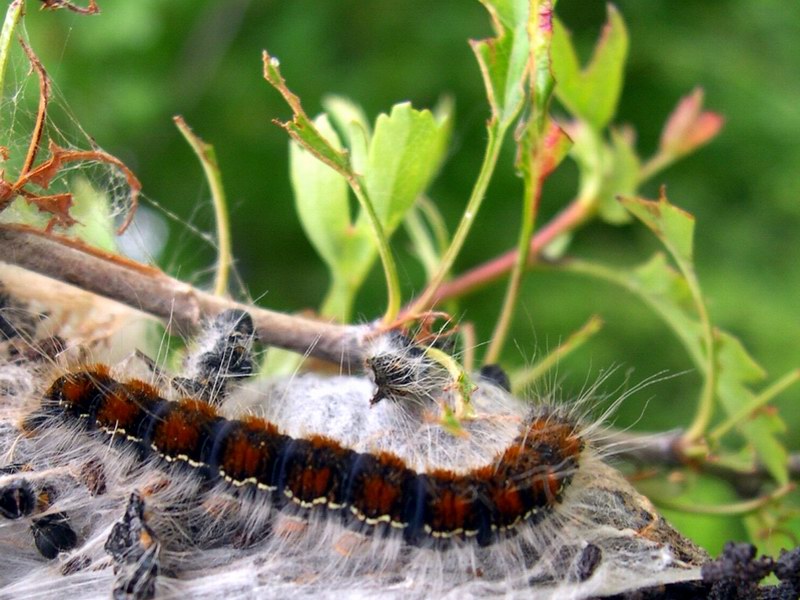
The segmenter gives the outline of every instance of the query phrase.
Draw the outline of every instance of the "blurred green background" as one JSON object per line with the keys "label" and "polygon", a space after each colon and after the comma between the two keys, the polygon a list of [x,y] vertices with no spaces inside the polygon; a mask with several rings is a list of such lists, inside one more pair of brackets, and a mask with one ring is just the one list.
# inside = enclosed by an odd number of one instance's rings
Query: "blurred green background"
{"label": "blurred green background", "polygon": [[[457,106],[450,156],[430,192],[453,228],[472,187],[484,149],[487,109],[481,77],[467,40],[492,34],[488,18],[480,3],[460,0],[381,2],[358,0],[276,2],[173,0],[101,1],[102,15],[88,18],[65,12],[41,12],[30,2],[26,25],[31,41],[55,83],[61,103],[102,147],[123,159],[140,176],[146,196],[175,214],[160,264],[170,272],[201,284],[209,282],[215,250],[181,222],[212,233],[213,213],[200,166],[170,119],[181,113],[200,136],[215,145],[230,203],[236,265],[250,295],[269,308],[292,311],[318,306],[328,285],[325,268],[305,239],[293,207],[288,175],[288,137],[270,121],[290,116],[286,105],[261,77],[261,49],[280,58],[283,73],[310,115],[319,112],[324,94],[343,94],[362,104],[371,118],[404,99],[419,107],[432,107],[444,93],[453,97]],[[800,143],[800,2],[715,0],[689,2],[620,0],[618,5],[630,31],[630,47],[625,86],[616,121],[636,127],[640,154],[648,157],[655,149],[663,122],[680,97],[699,84],[706,89],[706,106],[725,115],[726,125],[718,140],[658,176],[642,193],[655,198],[659,185],[666,182],[671,201],[697,216],[696,263],[714,322],[738,336],[773,378],[800,365],[800,251]],[[518,365],[556,345],[595,313],[607,322],[601,334],[558,366],[566,396],[612,365],[620,366],[606,387],[611,389],[629,373],[634,383],[661,371],[683,374],[638,393],[620,409],[617,424],[660,430],[688,423],[701,382],[676,338],[638,300],[613,287],[557,273],[536,272],[527,277],[505,364]],[[508,143],[478,222],[458,263],[460,271],[509,249],[516,241],[521,183],[512,173],[513,148]],[[597,223],[578,232],[571,253],[622,265],[636,265],[659,247],[651,234],[636,223],[620,228]],[[558,10],[587,59],[606,15],[603,1],[560,0]],[[480,342],[491,334],[505,286],[498,283],[462,300],[460,317],[476,323]],[[546,183],[541,219],[547,219],[574,197],[577,171],[569,161]],[[691,533],[716,552],[726,538],[745,536],[734,522],[688,522]],[[383,310],[384,288],[377,267],[356,306],[363,319],[375,318]],[[800,430],[796,388],[777,401],[792,432]],[[419,265],[405,259],[400,271],[408,297],[423,284]],[[730,490],[711,490],[705,499],[730,497]],[[401,231],[393,241],[401,254],[406,242]],[[796,435],[787,435],[787,442],[797,448]]]}

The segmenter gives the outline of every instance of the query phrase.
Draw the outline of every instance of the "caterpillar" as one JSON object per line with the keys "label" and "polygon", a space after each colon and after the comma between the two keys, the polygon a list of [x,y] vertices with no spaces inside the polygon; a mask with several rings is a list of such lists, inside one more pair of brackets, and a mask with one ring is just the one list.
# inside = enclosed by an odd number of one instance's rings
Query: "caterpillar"
{"label": "caterpillar", "polygon": [[509,448],[486,465],[463,473],[440,469],[429,472],[415,472],[399,457],[387,452],[376,453],[357,452],[328,437],[318,434],[305,439],[286,436],[272,423],[256,416],[234,421],[220,416],[209,403],[189,398],[174,402],[161,398],[153,387],[141,381],[120,382],[112,378],[103,366],[59,377],[48,390],[42,405],[43,413],[59,413],[85,422],[89,426],[152,451],[168,462],[179,461],[202,471],[207,478],[221,478],[235,486],[249,485],[282,496],[303,508],[320,508],[350,516],[370,527],[386,524],[401,531],[406,542],[419,544],[423,538],[473,537],[483,546],[527,520],[536,521],[559,500],[578,463],[583,444],[570,422],[545,413],[529,418]]}
{"label": "caterpillar", "polygon": [[[463,421],[463,435],[455,435],[437,423],[430,399],[410,400],[407,391],[439,379],[427,364],[376,376],[307,374],[247,382],[237,374],[249,369],[248,320],[241,315],[208,325],[228,344],[204,340],[196,352],[226,355],[231,360],[217,362],[211,354],[193,364],[220,364],[219,378],[210,369],[198,370],[200,386],[186,381],[187,374],[153,373],[152,364],[136,359],[110,364],[81,356],[77,360],[45,357],[46,335],[21,345],[41,352],[0,351],[0,380],[15,383],[0,386],[0,463],[0,507],[0,551],[7,559],[0,576],[0,597],[58,598],[68,589],[88,598],[119,598],[236,597],[475,597],[493,594],[531,598],[596,598],[650,585],[697,579],[706,554],[677,532],[605,460],[595,444],[596,428],[571,408],[545,401],[525,402],[508,393],[502,372],[488,368],[473,395],[475,418]],[[401,365],[408,343],[387,337],[373,344],[374,365]],[[228,384],[208,394],[190,392],[223,379]],[[43,532],[53,541],[46,556],[36,545]],[[388,393],[375,403],[377,378]]]}

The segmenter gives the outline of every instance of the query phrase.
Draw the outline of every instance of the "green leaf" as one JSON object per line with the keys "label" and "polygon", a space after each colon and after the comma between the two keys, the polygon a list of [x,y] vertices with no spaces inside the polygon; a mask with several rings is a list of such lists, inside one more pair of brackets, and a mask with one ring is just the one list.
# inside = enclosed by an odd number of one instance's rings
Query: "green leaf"
{"label": "green leaf", "polygon": [[354,171],[358,174],[363,174],[366,168],[367,154],[371,135],[370,126],[362,107],[356,104],[347,98],[335,95],[329,95],[322,99],[322,105],[338,130],[344,135],[346,144],[350,151],[350,160]]}
{"label": "green leaf", "polygon": [[633,147],[630,137],[616,130],[611,130],[611,144],[603,147],[605,169],[599,194],[598,205],[599,214],[604,221],[614,224],[624,224],[630,221],[630,214],[617,202],[617,197],[621,195],[629,195],[635,193],[637,187],[640,165],[638,157]]}
{"label": "green leaf", "polygon": [[609,4],[607,9],[608,19],[591,59],[586,67],[582,71],[569,33],[559,21],[555,19],[552,46],[552,62],[554,74],[557,82],[556,95],[562,103],[573,115],[586,121],[597,131],[601,131],[611,120],[615,114],[624,79],[624,68],[628,46],[628,34],[623,20],[616,8]]}
{"label": "green leaf", "polygon": [[[597,277],[622,286],[639,297],[667,323],[684,345],[696,366],[702,373],[706,369],[701,326],[696,315],[689,285],[684,276],[670,266],[661,252],[642,265],[632,270],[617,269],[583,261],[570,261],[564,265],[567,270]],[[764,371],[746,351],[738,339],[725,332],[717,331],[715,337],[717,366],[716,395],[728,415],[737,414],[742,407],[752,404],[754,395],[746,386],[760,381],[764,378]],[[785,430],[779,417],[762,412],[741,426],[740,430],[748,444],[777,481],[782,484],[787,481],[788,454],[777,436]]]}
{"label": "green leaf", "polygon": [[660,252],[641,265],[630,270],[620,269],[586,261],[574,260],[563,264],[567,270],[599,278],[621,286],[644,301],[672,330],[685,347],[696,367],[702,371],[705,367],[700,326],[694,314],[691,293],[684,277],[669,264],[665,255]]}
{"label": "green leaf", "polygon": [[[370,144],[364,181],[376,213],[388,236],[395,230],[417,198],[426,188],[440,167],[448,141],[450,129],[450,117],[439,120],[428,110],[418,111],[412,108],[409,102],[393,106],[390,115],[381,114],[376,121],[374,134]],[[367,222],[361,214],[357,226]]]}
{"label": "green leaf", "polygon": [[[334,278],[340,277],[342,270],[346,267],[345,259],[351,226],[350,206],[348,196],[348,186],[346,180],[332,168],[304,149],[295,141],[290,141],[290,176],[299,218],[309,240],[329,267]],[[341,149],[341,143],[326,115],[321,115],[314,120],[314,127],[326,138],[326,143],[335,149]]]}
{"label": "green leaf", "polygon": [[[741,408],[752,403],[755,395],[744,384],[758,382],[764,379],[765,373],[761,366],[749,355],[737,338],[725,332],[717,332],[717,358],[719,366],[717,385],[717,393],[723,407],[729,415],[737,414]],[[779,484],[788,483],[788,454],[782,443],[777,439],[777,435],[784,432],[785,428],[779,417],[761,412],[758,416],[742,424],[740,429],[747,442],[754,450],[759,459]]]}
{"label": "green leaf", "polygon": [[[395,105],[389,115],[380,115],[376,122],[374,135],[370,138],[363,112],[355,105],[341,98],[327,98],[326,106],[354,146],[352,150],[353,164],[363,163],[363,183],[387,238],[393,232],[436,173],[444,156],[450,130],[450,117],[443,112],[438,120],[429,110],[417,111],[407,103]],[[306,235],[331,270],[332,284],[322,308],[323,314],[346,320],[356,294],[378,254],[368,213],[360,208],[357,218],[352,219],[346,179],[298,143],[292,141],[290,154],[292,183],[298,212]],[[341,152],[342,144],[327,115],[320,115],[311,125],[333,151]]]}
{"label": "green leaf", "polygon": [[693,237],[695,220],[693,215],[677,207],[669,202],[663,192],[658,201],[652,201],[639,198],[623,197],[619,199],[623,206],[652,230],[674,257],[682,270],[694,272],[693,259]]}
{"label": "green leaf", "polygon": [[529,10],[529,0],[480,0],[491,16],[497,37],[477,41],[472,39],[470,43],[479,63],[492,113],[492,118],[503,127],[507,127],[513,120],[521,108],[525,99],[525,85],[529,56],[529,41],[527,29]]}
{"label": "green leaf", "polygon": [[610,143],[604,141],[602,135],[583,122],[577,121],[565,126],[573,144],[570,150],[570,155],[578,166],[580,175],[580,197],[596,206],[600,216],[604,221],[618,225],[631,221],[631,215],[617,200],[618,195],[630,195],[636,191],[639,178],[640,164],[632,143],[632,135],[626,131],[611,130]]}

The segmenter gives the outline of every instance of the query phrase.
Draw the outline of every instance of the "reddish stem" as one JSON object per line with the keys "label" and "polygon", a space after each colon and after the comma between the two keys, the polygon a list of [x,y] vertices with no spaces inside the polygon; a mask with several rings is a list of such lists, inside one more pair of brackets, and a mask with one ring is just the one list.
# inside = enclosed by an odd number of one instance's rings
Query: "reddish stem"
{"label": "reddish stem", "polygon": [[[448,299],[463,296],[499,279],[513,268],[517,251],[513,249],[464,273],[453,280],[442,284],[433,296],[430,308]],[[531,241],[528,258],[528,266],[534,264],[540,252],[558,236],[573,229],[583,222],[589,216],[588,203],[574,200],[551,220],[548,224],[538,231]]]}

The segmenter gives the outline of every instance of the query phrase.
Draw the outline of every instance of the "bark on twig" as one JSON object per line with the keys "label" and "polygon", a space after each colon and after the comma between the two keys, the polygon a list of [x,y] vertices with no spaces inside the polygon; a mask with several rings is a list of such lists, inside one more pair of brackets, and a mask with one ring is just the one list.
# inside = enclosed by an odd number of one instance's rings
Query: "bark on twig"
{"label": "bark on twig", "polygon": [[226,309],[237,308],[247,310],[253,318],[259,339],[262,343],[302,353],[341,365],[343,370],[361,370],[363,361],[362,341],[369,328],[365,326],[348,326],[314,320],[241,304],[225,298],[209,294],[168,276],[160,270],[91,248],[79,242],[44,233],[25,226],[0,224],[0,260],[44,275],[125,304],[159,318],[183,335],[189,335],[197,329],[203,319],[213,316]]}
{"label": "bark on twig", "polygon": [[[758,494],[763,483],[774,479],[764,465],[758,464],[748,469],[740,469],[718,463],[711,458],[693,461],[685,457],[680,446],[685,432],[680,429],[652,434],[608,429],[601,434],[599,444],[614,456],[638,465],[647,466],[674,467],[690,466],[698,470],[729,482],[742,496],[749,497]],[[800,454],[791,454],[788,461],[789,478],[795,481],[800,480]]]}

